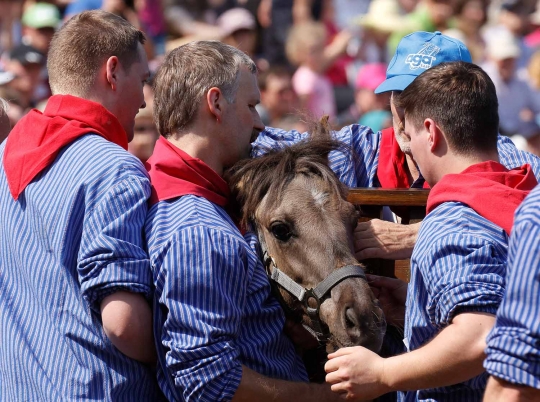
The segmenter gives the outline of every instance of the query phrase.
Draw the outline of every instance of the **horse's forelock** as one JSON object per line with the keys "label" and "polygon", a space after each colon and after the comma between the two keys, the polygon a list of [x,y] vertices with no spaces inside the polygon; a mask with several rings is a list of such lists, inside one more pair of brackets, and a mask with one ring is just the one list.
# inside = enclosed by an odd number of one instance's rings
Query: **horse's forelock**
{"label": "horse's forelock", "polygon": [[228,175],[228,179],[232,194],[240,208],[241,222],[246,225],[249,220],[254,218],[257,209],[264,197],[268,196],[268,205],[279,203],[287,186],[300,171],[304,170],[313,173],[332,185],[333,189],[342,196],[345,196],[344,188],[328,166],[328,155],[332,150],[339,149],[343,152],[347,152],[342,144],[328,138],[319,137],[301,142],[277,151],[271,152],[261,157],[242,161],[233,167]]}

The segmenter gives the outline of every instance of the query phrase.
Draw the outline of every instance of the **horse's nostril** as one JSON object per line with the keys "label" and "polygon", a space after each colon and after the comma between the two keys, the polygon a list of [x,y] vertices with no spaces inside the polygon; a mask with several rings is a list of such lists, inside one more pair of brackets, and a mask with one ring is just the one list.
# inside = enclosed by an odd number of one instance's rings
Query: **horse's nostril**
{"label": "horse's nostril", "polygon": [[348,307],[350,308],[346,308],[345,313],[345,321],[347,328],[351,328],[358,327],[359,325],[358,319],[354,310],[355,309]]}

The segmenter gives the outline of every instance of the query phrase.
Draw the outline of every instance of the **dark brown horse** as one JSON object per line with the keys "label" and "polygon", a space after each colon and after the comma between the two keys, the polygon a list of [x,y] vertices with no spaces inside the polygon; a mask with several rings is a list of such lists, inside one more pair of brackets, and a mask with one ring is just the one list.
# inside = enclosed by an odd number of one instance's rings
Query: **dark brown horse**
{"label": "dark brown horse", "polygon": [[288,315],[302,321],[321,341],[326,343],[326,351],[332,351],[341,347],[361,345],[376,351],[380,349],[386,326],[383,314],[363,274],[362,267],[355,258],[352,249],[352,235],[358,216],[354,206],[346,200],[346,190],[328,166],[328,153],[341,146],[331,139],[326,121],[322,120],[313,128],[310,140],[268,154],[260,158],[242,161],[233,167],[227,176],[239,209],[242,222],[257,231],[267,264],[267,271],[288,311]]}

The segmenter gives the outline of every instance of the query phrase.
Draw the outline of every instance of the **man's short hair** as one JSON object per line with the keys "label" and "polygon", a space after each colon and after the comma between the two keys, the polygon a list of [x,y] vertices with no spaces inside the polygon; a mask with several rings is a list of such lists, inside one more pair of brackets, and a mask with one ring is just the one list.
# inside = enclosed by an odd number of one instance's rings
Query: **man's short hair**
{"label": "man's short hair", "polygon": [[124,68],[129,69],[131,65],[139,60],[138,44],[145,44],[145,35],[124,19],[114,14],[100,10],[84,11],[74,16],[64,24],[60,30],[55,33],[50,45],[47,64],[49,75],[49,81],[53,94],[70,94],[78,96],[86,96],[94,84],[99,70],[109,57],[117,56]]}
{"label": "man's short hair", "polygon": [[234,103],[239,83],[240,68],[245,65],[251,73],[256,74],[257,69],[253,61],[243,52],[233,47],[217,41],[196,41],[188,43],[173,50],[168,54],[156,75],[154,82],[154,117],[159,133],[167,138],[174,134],[186,129],[193,123],[199,104],[209,89],[215,86],[221,90],[227,102]]}
{"label": "man's short hair", "polygon": [[430,118],[436,122],[444,133],[451,147],[455,152],[465,155],[469,155],[476,152],[492,151],[497,149],[497,142],[499,121],[497,96],[495,86],[487,74],[475,64],[460,61],[442,63],[427,70],[417,77],[402,93],[395,97],[394,104],[404,109],[406,121],[417,129],[421,128],[425,119]]}

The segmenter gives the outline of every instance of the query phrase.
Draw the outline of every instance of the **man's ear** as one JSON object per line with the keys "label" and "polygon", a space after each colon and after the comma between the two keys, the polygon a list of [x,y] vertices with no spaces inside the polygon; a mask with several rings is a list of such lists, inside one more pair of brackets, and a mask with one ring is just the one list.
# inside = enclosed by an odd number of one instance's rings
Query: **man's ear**
{"label": "man's ear", "polygon": [[216,87],[213,87],[208,90],[207,95],[207,104],[210,112],[215,118],[217,122],[221,121],[223,117],[224,110],[223,108],[226,101],[220,89]]}
{"label": "man's ear", "polygon": [[427,138],[431,153],[435,153],[437,147],[445,141],[445,137],[440,128],[433,119],[427,118],[424,122],[424,127],[427,132],[428,138]]}
{"label": "man's ear", "polygon": [[106,79],[107,83],[113,90],[117,90],[118,80],[118,72],[121,67],[118,58],[115,56],[111,56],[106,63]]}

